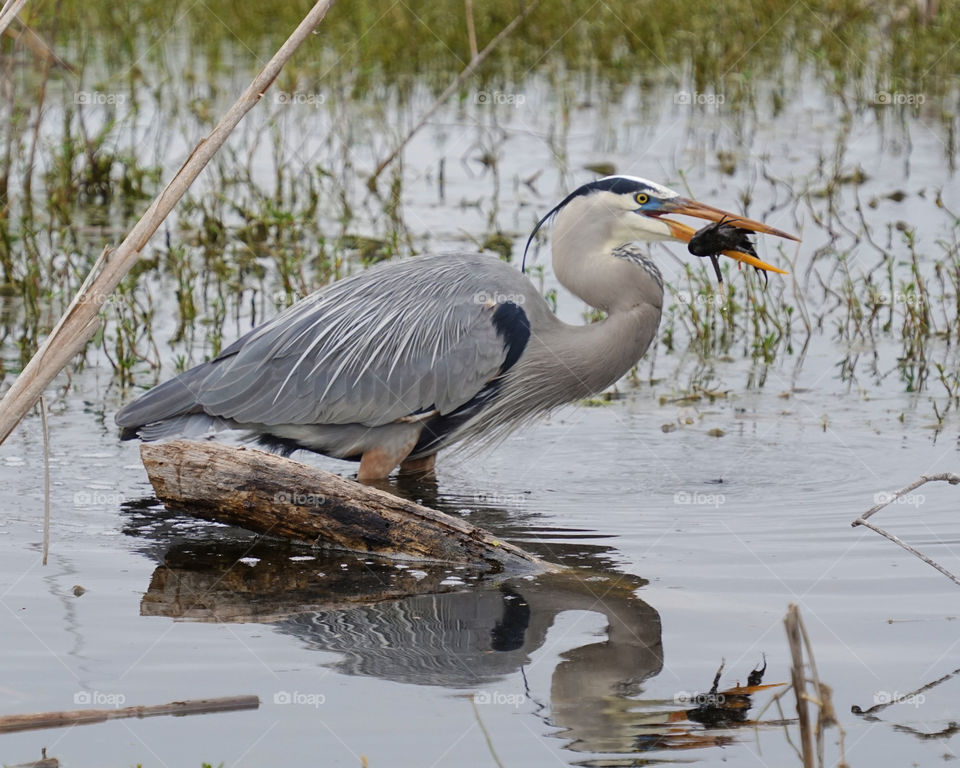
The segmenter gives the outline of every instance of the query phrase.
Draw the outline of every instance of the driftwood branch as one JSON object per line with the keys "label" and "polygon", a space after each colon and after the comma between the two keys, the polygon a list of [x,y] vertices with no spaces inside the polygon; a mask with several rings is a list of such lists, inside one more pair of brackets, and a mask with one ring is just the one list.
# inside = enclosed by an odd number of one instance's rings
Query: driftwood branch
{"label": "driftwood branch", "polygon": [[[4,441],[35,404],[46,387],[84,346],[99,325],[98,313],[118,284],[139,259],[143,248],[246,113],[256,105],[298,47],[310,35],[332,5],[334,0],[318,0],[300,24],[207,137],[201,140],[174,177],[154,201],[115,251],[105,250],[56,326],[9,389],[0,403],[0,444]],[[23,4],[23,0],[17,0],[0,18],[0,25]]]}
{"label": "driftwood branch", "polygon": [[864,526],[886,538],[914,555],[952,580],[955,584],[960,585],[960,579],[942,566],[893,534],[880,527],[868,522],[868,518],[887,506],[929,482],[947,482],[952,485],[960,484],[960,476],[948,472],[931,475],[923,475],[908,485],[888,495],[851,523],[851,527]]}
{"label": "driftwood branch", "polygon": [[118,707],[120,708],[75,710],[18,715],[0,716],[0,733],[79,725],[103,722],[114,719],[141,718],[166,715],[178,716],[253,709],[257,709],[260,703],[259,698],[253,695],[179,701],[158,705]]}
{"label": "driftwood branch", "polygon": [[144,443],[140,454],[158,498],[167,505],[197,517],[310,544],[331,546],[356,552],[427,561],[494,565],[498,569],[506,568],[539,571],[561,569],[462,520],[310,466],[258,450],[215,443],[180,440],[159,444]]}
{"label": "driftwood branch", "polygon": [[[379,164],[368,181],[368,185],[373,188],[379,176],[399,155],[413,137],[439,109],[466,81],[501,42],[512,33],[517,26],[538,6],[540,0],[534,0],[526,8],[505,27],[478,53],[474,55],[455,80],[447,87],[389,155],[386,159]],[[468,19],[468,24],[472,25],[472,14]],[[468,8],[468,14],[472,13],[472,8]]]}

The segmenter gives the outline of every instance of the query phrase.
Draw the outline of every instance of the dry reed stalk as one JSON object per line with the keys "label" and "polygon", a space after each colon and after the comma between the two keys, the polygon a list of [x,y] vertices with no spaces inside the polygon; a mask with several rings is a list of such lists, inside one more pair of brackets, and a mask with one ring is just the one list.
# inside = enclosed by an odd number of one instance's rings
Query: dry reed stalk
{"label": "dry reed stalk", "polygon": [[[839,723],[832,701],[832,688],[820,680],[810,640],[796,604],[790,603],[784,622],[792,660],[791,676],[796,705],[801,741],[801,755],[804,768],[813,768],[814,764],[821,768],[825,765],[824,754],[824,734],[829,727],[837,727],[839,735],[840,758],[836,763],[836,768],[848,768],[845,756],[845,733]],[[815,721],[811,718],[808,707],[809,702],[817,705],[817,716]],[[807,692],[807,682],[813,685],[813,695]],[[805,664],[809,671],[809,678],[805,670]],[[806,663],[804,659],[804,648],[806,653]],[[817,742],[814,751],[814,738]]]}
{"label": "dry reed stalk", "polygon": [[796,604],[790,604],[784,622],[792,660],[791,675],[792,687],[795,693],[796,707],[800,732],[801,751],[804,768],[814,768],[813,730],[811,725],[806,692],[806,679],[804,671],[803,656],[799,613]]}

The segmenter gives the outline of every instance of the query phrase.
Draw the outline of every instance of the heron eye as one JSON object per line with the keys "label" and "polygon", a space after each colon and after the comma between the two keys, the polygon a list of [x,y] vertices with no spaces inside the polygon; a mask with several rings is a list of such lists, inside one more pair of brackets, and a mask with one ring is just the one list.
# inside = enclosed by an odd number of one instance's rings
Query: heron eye
{"label": "heron eye", "polygon": [[635,195],[635,201],[640,205],[646,204],[649,200],[649,196],[645,193],[640,192]]}

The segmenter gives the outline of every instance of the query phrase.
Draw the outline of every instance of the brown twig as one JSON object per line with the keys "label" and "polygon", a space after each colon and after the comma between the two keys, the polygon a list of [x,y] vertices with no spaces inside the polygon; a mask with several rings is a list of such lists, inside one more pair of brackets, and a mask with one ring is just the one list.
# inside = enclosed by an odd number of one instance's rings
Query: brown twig
{"label": "brown twig", "polygon": [[874,514],[900,498],[927,483],[942,481],[954,485],[960,484],[960,475],[948,472],[931,475],[923,475],[908,485],[894,492],[887,498],[875,505],[851,523],[852,527],[863,526],[868,528],[900,546],[943,574],[952,580],[955,584],[960,585],[960,579],[942,566],[893,534],[867,521]]}
{"label": "brown twig", "polygon": [[372,189],[383,170],[395,160],[413,137],[448,99],[452,96],[483,62],[488,56],[538,5],[541,0],[534,0],[525,9],[491,40],[484,49],[475,55],[457,77],[441,94],[434,103],[421,117],[389,155],[378,166],[368,181],[368,186]]}
{"label": "brown twig", "polygon": [[[207,137],[201,140],[173,178],[154,201],[115,251],[106,249],[54,329],[0,401],[0,444],[4,441],[38,400],[44,389],[86,343],[99,325],[98,313],[104,303],[122,279],[140,258],[140,253],[164,220],[247,112],[256,105],[301,43],[308,38],[335,0],[318,0],[299,25]],[[24,0],[13,0],[22,6]]]}
{"label": "brown twig", "polygon": [[177,701],[161,705],[137,706],[103,709],[72,710],[21,715],[0,716],[0,733],[70,726],[102,722],[115,719],[139,718],[168,715],[177,716],[252,709],[258,709],[260,702],[256,695],[224,697],[220,698]]}

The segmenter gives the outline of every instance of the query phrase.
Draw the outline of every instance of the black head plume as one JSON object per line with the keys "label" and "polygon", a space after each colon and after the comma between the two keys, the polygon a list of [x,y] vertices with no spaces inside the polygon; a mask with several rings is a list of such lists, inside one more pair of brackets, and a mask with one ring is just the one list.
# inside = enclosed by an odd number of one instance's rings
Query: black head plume
{"label": "black head plume", "polygon": [[663,194],[670,191],[658,187],[650,182],[635,177],[625,176],[608,176],[585,184],[573,191],[537,222],[526,243],[522,260],[521,271],[525,273],[525,262],[529,247],[540,228],[575,198],[599,191],[607,191],[617,194],[633,193],[644,191],[658,195]]}

